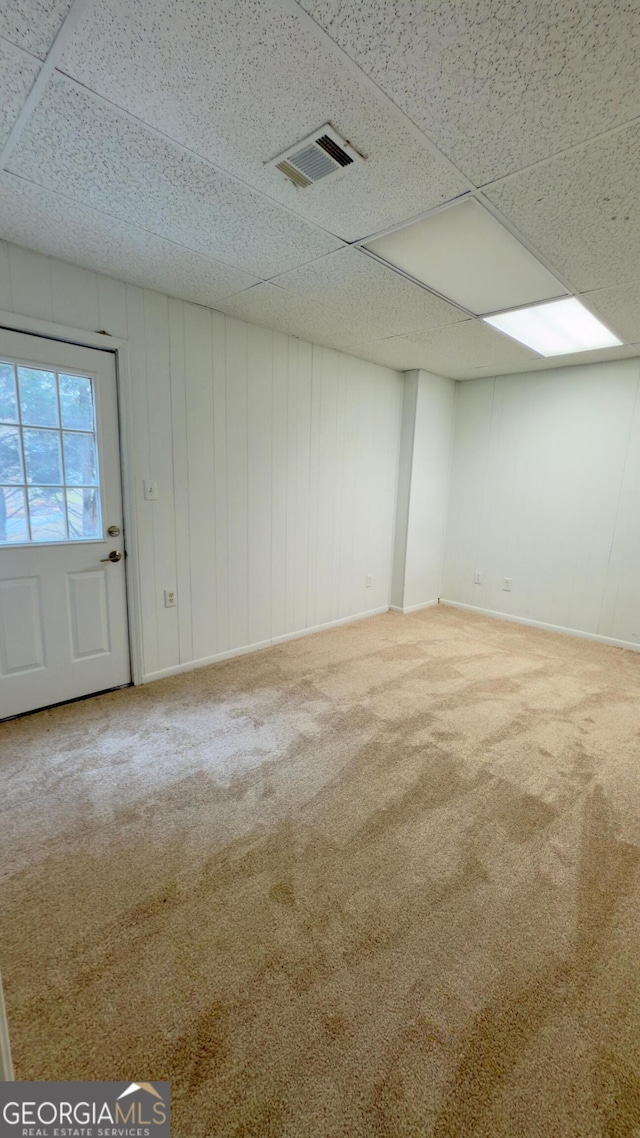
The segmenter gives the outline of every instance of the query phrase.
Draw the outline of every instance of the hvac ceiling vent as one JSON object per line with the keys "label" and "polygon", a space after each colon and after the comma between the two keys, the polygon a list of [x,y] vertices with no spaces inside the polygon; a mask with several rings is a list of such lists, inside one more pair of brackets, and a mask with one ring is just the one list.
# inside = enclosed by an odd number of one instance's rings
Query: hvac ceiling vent
{"label": "hvac ceiling vent", "polygon": [[265,164],[278,170],[297,186],[305,188],[322,179],[335,174],[354,163],[363,161],[363,157],[327,123],[312,134]]}

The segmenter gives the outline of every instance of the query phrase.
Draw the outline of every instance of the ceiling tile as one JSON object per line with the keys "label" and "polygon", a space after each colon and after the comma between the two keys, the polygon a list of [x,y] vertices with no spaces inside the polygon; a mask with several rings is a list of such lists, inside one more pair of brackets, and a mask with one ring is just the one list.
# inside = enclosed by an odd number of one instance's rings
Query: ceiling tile
{"label": "ceiling tile", "polygon": [[376,329],[370,325],[346,318],[303,297],[269,283],[261,284],[218,303],[216,307],[227,314],[311,341],[333,347],[342,348],[359,341],[376,338]]}
{"label": "ceiling tile", "polygon": [[416,330],[424,330],[466,319],[466,315],[457,308],[382,265],[354,246],[331,254],[294,271],[277,278],[277,284],[308,300],[349,315],[353,320],[375,326],[378,338]]}
{"label": "ceiling tile", "polygon": [[493,0],[458,0],[452,5],[436,0],[361,0],[357,5],[334,0],[301,0],[302,6],[478,186],[629,120],[640,113],[640,89],[637,79],[637,62],[640,55],[640,24],[636,0],[617,0],[605,5],[589,0],[561,0],[551,5],[534,0],[506,4]]}
{"label": "ceiling tile", "polygon": [[281,273],[341,246],[338,240],[191,154],[185,152],[59,74],[52,81],[10,159],[10,170],[29,180],[150,231],[261,277]]}
{"label": "ceiling tile", "polygon": [[[628,358],[640,354],[640,344],[635,347],[626,345],[590,352],[578,353],[568,358],[566,364],[560,365],[557,359],[529,356],[516,361],[513,357],[506,361],[486,363],[482,365],[475,364],[476,354],[469,356],[456,345],[445,345],[446,357],[441,356],[442,345],[438,345],[437,350],[426,344],[420,345],[405,338],[393,337],[353,348],[354,355],[403,371],[418,367],[459,380],[468,380],[497,375],[518,374],[605,361]],[[460,332],[460,325],[450,330]],[[457,358],[453,357],[457,349]]]}
{"label": "ceiling tile", "polygon": [[[640,341],[640,279],[630,284],[595,291],[585,294],[584,299],[602,318],[606,324],[624,340],[636,343]],[[640,277],[640,265],[638,271]]]}
{"label": "ceiling tile", "polygon": [[476,320],[468,319],[461,322],[422,333],[401,337],[392,337],[362,343],[348,349],[358,356],[401,370],[421,368],[455,379],[468,377],[472,374],[487,374],[506,373],[516,369],[518,364],[529,366],[539,358],[536,354]]}
{"label": "ceiling tile", "polygon": [[61,25],[72,6],[73,0],[5,0],[0,10],[0,36],[43,60],[46,56]]}
{"label": "ceiling tile", "polygon": [[9,175],[0,175],[0,237],[33,249],[118,278],[205,305],[213,306],[223,297],[255,283],[255,278],[130,226]]}
{"label": "ceiling tile", "polygon": [[[214,4],[182,0],[103,0],[78,28],[61,61],[61,69],[120,106],[346,240],[354,240],[415,216],[465,191],[465,182],[447,160],[423,144],[384,99],[358,80],[302,13],[268,0],[219,0]],[[265,163],[328,121],[368,159],[337,176],[300,191],[277,171],[263,167]]]}
{"label": "ceiling tile", "polygon": [[0,39],[0,146],[4,145],[18,116],[24,102],[40,70],[40,63]]}
{"label": "ceiling tile", "polygon": [[535,353],[479,321],[470,320],[465,322],[418,335],[407,337],[411,342],[424,346],[429,370],[456,378],[470,368],[489,366],[507,372],[513,364],[534,360],[539,357]]}
{"label": "ceiling tile", "polygon": [[462,373],[455,378],[466,380],[496,375],[523,374],[540,371],[560,371],[570,367],[628,358],[639,354],[632,346],[625,345],[604,349],[578,353],[565,358],[566,362],[561,364],[557,357],[538,358],[530,361],[522,361],[507,368],[497,368],[489,366],[469,368],[466,374]]}
{"label": "ceiling tile", "polygon": [[[537,371],[542,370],[560,370],[561,368],[629,358],[638,355],[637,349],[630,345],[622,345],[585,352],[576,353],[570,356],[561,357],[564,362],[560,363],[558,357],[550,357],[537,359],[527,366],[527,370]],[[525,370],[519,365],[513,371]]]}
{"label": "ceiling tile", "polygon": [[430,369],[428,354],[426,349],[401,337],[391,337],[374,341],[349,349],[352,354],[363,359],[402,371],[412,370],[418,368]]}
{"label": "ceiling tile", "polygon": [[485,194],[539,251],[580,291],[588,291],[637,278],[640,259],[640,199],[637,189],[640,178],[640,124],[635,124],[606,138],[599,139],[529,170],[523,171],[488,188]]}

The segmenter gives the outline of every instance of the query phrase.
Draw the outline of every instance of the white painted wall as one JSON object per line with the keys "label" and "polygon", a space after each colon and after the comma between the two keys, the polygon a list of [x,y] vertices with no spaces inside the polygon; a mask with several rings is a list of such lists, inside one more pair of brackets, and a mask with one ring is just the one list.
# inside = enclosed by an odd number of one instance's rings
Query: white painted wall
{"label": "white painted wall", "polygon": [[[638,645],[640,635],[640,360],[625,360],[457,384],[457,391],[450,502],[442,597],[488,610]],[[512,577],[512,592],[503,591],[503,577]],[[483,573],[482,585],[472,584],[475,570]]]}
{"label": "white painted wall", "polygon": [[[0,242],[0,309],[90,331],[105,330],[130,344],[144,675],[147,679],[179,667],[389,605],[402,385],[398,372],[233,319],[195,304],[179,301]],[[159,483],[159,501],[145,502],[141,480],[152,477]],[[177,589],[178,608],[164,609],[163,588]],[[365,575],[372,575],[372,587],[365,588]]]}
{"label": "white painted wall", "polygon": [[392,593],[392,606],[406,611],[436,602],[441,592],[446,525],[448,508],[452,439],[456,384],[453,380],[420,370],[405,373],[402,418]]}

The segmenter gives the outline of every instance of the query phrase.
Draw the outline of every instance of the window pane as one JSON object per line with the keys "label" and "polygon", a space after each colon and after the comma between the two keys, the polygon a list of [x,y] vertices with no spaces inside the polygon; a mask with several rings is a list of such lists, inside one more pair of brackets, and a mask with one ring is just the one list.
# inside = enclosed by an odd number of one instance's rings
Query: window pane
{"label": "window pane", "polygon": [[95,538],[101,536],[100,529],[100,517],[98,491],[94,488],[84,487],[84,488],[67,489],[67,504],[69,528],[69,537],[74,538]]}
{"label": "window pane", "polygon": [[54,541],[66,538],[66,525],[63,494],[62,490],[43,487],[29,487],[28,492],[30,518],[33,541]]}
{"label": "window pane", "polygon": [[98,486],[98,462],[93,380],[88,376],[60,373],[42,368],[24,367],[0,358],[0,546],[12,543],[100,539],[102,535],[101,502]]}
{"label": "window pane", "polygon": [[83,485],[87,486],[96,485],[97,481],[97,468],[94,437],[88,434],[73,434],[64,432],[65,481],[67,485]]}
{"label": "window pane", "polygon": [[58,410],[55,375],[51,372],[19,367],[18,372],[21,414],[23,423],[38,426],[50,426],[54,427],[58,425]]}
{"label": "window pane", "polygon": [[22,467],[22,460],[19,428],[0,427],[0,483],[23,483],[24,479]]}
{"label": "window pane", "polygon": [[28,483],[61,485],[63,481],[60,448],[60,437],[58,432],[43,430],[24,430],[23,436]]}
{"label": "window pane", "polygon": [[28,542],[29,536],[25,505],[25,493],[23,488],[0,487],[0,544],[15,542]]}
{"label": "window pane", "polygon": [[92,384],[89,378],[60,374],[59,379],[60,401],[62,423],[63,427],[79,430],[94,431],[94,417]]}
{"label": "window pane", "polygon": [[14,369],[11,364],[0,362],[0,421],[5,422],[17,422],[18,420],[16,391]]}

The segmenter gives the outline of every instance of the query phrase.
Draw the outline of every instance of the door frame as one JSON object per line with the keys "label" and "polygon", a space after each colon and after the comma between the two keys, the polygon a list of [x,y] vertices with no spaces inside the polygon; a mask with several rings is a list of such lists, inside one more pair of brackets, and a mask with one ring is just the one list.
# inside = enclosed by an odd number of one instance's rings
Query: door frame
{"label": "door frame", "polygon": [[0,310],[0,328],[83,347],[108,351],[115,356],[122,491],[125,544],[125,565],[128,629],[132,683],[137,686],[143,682],[143,668],[141,606],[141,586],[139,569],[137,512],[136,504],[133,439],[133,402],[128,341],[105,333],[73,328],[37,318]]}

